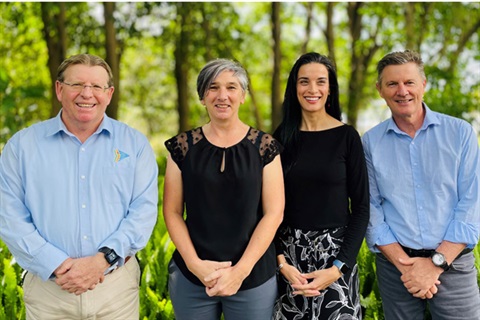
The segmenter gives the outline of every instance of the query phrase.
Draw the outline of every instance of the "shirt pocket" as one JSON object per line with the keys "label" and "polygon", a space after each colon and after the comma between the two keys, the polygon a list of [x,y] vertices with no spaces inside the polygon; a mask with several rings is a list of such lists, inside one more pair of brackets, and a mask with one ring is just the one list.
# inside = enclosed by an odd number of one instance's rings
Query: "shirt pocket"
{"label": "shirt pocket", "polygon": [[114,204],[118,204],[120,203],[127,207],[131,200],[134,181],[135,169],[128,158],[120,162],[111,164],[102,168],[102,192],[103,200],[107,203]]}

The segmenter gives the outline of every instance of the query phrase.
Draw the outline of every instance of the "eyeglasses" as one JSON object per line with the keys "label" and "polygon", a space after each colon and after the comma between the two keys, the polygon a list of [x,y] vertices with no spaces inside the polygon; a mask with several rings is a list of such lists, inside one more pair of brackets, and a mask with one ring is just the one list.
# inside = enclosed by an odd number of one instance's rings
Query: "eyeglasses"
{"label": "eyeglasses", "polygon": [[60,82],[62,83],[69,86],[70,87],[72,91],[79,93],[83,90],[87,88],[90,88],[93,92],[97,93],[101,93],[106,92],[104,91],[108,89],[111,87],[103,87],[99,85],[86,85],[79,83],[74,83]]}

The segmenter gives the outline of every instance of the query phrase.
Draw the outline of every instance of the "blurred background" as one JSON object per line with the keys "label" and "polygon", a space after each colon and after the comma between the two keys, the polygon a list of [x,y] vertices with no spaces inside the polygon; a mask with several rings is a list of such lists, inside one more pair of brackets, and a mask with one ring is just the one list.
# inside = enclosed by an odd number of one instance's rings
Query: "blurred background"
{"label": "blurred background", "polygon": [[[56,115],[61,108],[53,92],[57,66],[66,58],[77,53],[91,53],[103,57],[113,69],[116,89],[107,113],[146,134],[156,152],[160,169],[159,184],[160,191],[159,220],[149,245],[137,255],[143,268],[141,289],[142,319],[174,319],[166,288],[166,266],[173,249],[161,217],[162,186],[166,152],[162,142],[177,133],[203,124],[208,121],[206,112],[199,102],[196,90],[196,76],[205,63],[214,58],[227,58],[239,61],[247,69],[251,81],[246,103],[241,107],[240,116],[247,124],[271,133],[281,121],[281,105],[289,72],[296,59],[305,52],[315,51],[329,56],[337,65],[343,121],[355,126],[361,134],[391,115],[375,88],[376,64],[386,53],[414,49],[422,54],[428,81],[425,101],[431,109],[465,119],[473,124],[478,136],[480,128],[480,2],[217,2],[2,2],[0,6],[0,150],[15,132],[34,123]],[[0,319],[24,319],[20,281],[22,271],[0,240]],[[358,259],[362,272],[361,290],[365,319],[384,319],[375,280],[373,257],[364,246]],[[476,249],[477,266],[480,265],[478,245]]]}

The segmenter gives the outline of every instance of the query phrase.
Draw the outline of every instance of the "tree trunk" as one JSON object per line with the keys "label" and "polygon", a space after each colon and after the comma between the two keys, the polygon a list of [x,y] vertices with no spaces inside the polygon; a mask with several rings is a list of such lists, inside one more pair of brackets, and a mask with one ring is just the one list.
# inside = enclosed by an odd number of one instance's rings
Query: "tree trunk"
{"label": "tree trunk", "polygon": [[272,110],[272,125],[271,130],[273,131],[280,124],[282,117],[282,98],[280,90],[281,58],[281,47],[280,42],[281,36],[280,13],[281,3],[277,2],[272,2],[272,10],[271,14],[272,26],[273,50],[274,62],[273,66],[272,83],[272,94],[271,98]]}
{"label": "tree trunk", "polygon": [[369,37],[373,41],[369,41],[370,44],[365,43],[360,40],[360,36],[363,28],[362,21],[362,15],[360,10],[364,3],[348,3],[349,29],[352,40],[351,45],[351,71],[349,81],[348,89],[347,118],[348,123],[355,127],[357,123],[358,114],[364,95],[365,80],[367,75],[367,69],[375,53],[380,47],[377,43],[377,37],[382,21],[381,19],[378,20],[376,28]]}
{"label": "tree trunk", "polygon": [[175,51],[174,49],[175,63],[175,74],[178,98],[179,129],[179,132],[187,131],[190,127],[189,120],[188,89],[188,70],[189,68],[188,51],[189,38],[188,33],[188,8],[185,6],[189,3],[177,3],[177,14],[178,24],[180,27],[179,33],[177,37]]}
{"label": "tree trunk", "polygon": [[413,2],[409,2],[405,4],[405,21],[406,43],[406,49],[413,50],[418,50],[415,46],[416,41],[415,18],[415,5],[417,5]]}
{"label": "tree trunk", "polygon": [[116,37],[116,32],[114,24],[114,20],[115,2],[103,2],[104,9],[105,27],[105,35],[106,61],[110,66],[112,70],[113,75],[113,79],[115,90],[110,103],[106,111],[107,115],[112,118],[117,119],[118,117],[118,112],[120,92],[120,80],[119,59],[120,55],[117,53],[118,49],[118,45]]}
{"label": "tree trunk", "polygon": [[334,42],[335,44],[334,37],[334,26],[333,21],[334,9],[335,3],[329,2],[327,4],[327,14],[326,18],[327,22],[326,28],[324,33],[326,38],[328,49],[328,55],[335,65],[336,65],[336,58],[335,49]]}
{"label": "tree trunk", "polygon": [[61,105],[56,96],[55,85],[57,77],[57,70],[59,66],[65,58],[67,44],[65,26],[65,3],[61,2],[57,3],[51,3],[41,2],[41,9],[43,25],[43,34],[47,45],[48,53],[48,66],[50,74],[50,78],[52,83],[51,90],[51,96],[52,94],[50,116],[53,117],[57,115],[61,108]]}
{"label": "tree trunk", "polygon": [[305,37],[304,41],[302,45],[301,53],[303,54],[307,53],[308,45],[308,44],[310,40],[311,29],[312,19],[313,9],[314,3],[312,2],[308,2],[305,6],[305,7],[307,11],[307,19],[305,27]]}

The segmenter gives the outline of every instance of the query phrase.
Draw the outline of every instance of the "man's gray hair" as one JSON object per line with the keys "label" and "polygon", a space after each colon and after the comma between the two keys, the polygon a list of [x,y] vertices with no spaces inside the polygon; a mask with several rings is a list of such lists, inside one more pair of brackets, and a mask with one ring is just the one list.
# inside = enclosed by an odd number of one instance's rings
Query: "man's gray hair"
{"label": "man's gray hair", "polygon": [[393,52],[386,55],[378,62],[377,67],[377,84],[381,86],[382,74],[384,68],[390,65],[400,65],[412,62],[416,64],[419,72],[422,78],[426,81],[426,77],[424,69],[424,64],[421,57],[419,53],[410,50],[406,50],[402,52]]}

